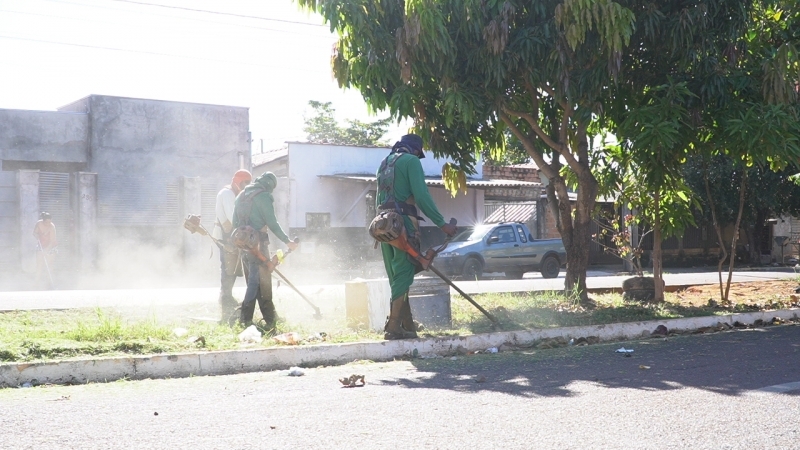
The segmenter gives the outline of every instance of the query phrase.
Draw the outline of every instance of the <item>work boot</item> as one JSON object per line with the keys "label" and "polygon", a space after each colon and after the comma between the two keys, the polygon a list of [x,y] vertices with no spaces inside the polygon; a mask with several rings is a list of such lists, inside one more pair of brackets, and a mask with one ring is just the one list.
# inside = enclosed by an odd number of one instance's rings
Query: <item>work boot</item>
{"label": "work boot", "polygon": [[260,319],[254,324],[259,331],[263,336],[274,336],[277,332],[276,321],[265,321],[264,319]]}
{"label": "work boot", "polygon": [[411,310],[410,305],[410,301],[407,294],[403,302],[402,308],[400,313],[401,325],[403,329],[409,331],[414,332],[418,331],[416,322],[413,319]]}
{"label": "work boot", "polygon": [[249,327],[252,323],[254,313],[255,305],[255,301],[248,305],[242,304],[240,311],[239,323],[245,328]]}
{"label": "work boot", "polygon": [[231,324],[231,317],[237,310],[240,307],[238,302],[231,296],[220,295],[219,299],[218,299],[220,307],[220,315],[221,317],[220,324]]}
{"label": "work boot", "polygon": [[404,295],[391,300],[390,313],[384,328],[384,339],[388,340],[407,339],[416,338],[417,336],[416,332],[405,329],[402,324],[402,312],[405,303],[407,303],[406,295]]}

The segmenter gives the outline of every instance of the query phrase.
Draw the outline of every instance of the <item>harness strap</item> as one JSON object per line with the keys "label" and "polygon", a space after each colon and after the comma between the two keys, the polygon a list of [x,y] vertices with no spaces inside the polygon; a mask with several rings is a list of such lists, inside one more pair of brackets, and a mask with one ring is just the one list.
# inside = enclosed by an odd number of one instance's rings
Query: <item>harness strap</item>
{"label": "harness strap", "polygon": [[412,196],[405,202],[397,200],[394,195],[395,167],[397,160],[404,154],[409,152],[402,148],[398,152],[388,155],[383,161],[379,169],[381,176],[379,177],[378,184],[379,191],[385,193],[385,201],[378,208],[381,210],[395,210],[398,214],[410,216],[422,221],[426,220],[419,215]]}

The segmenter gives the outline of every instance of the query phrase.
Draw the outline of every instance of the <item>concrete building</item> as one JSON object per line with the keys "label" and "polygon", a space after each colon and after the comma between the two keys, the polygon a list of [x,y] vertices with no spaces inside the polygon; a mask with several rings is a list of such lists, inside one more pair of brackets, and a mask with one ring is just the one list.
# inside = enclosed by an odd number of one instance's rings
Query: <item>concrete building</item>
{"label": "concrete building", "polygon": [[[275,192],[276,210],[280,223],[301,239],[301,253],[307,264],[334,264],[339,267],[358,266],[362,261],[380,259],[380,252],[373,249],[374,242],[365,229],[375,216],[376,170],[391,149],[383,147],[365,147],[289,142],[285,148],[252,156],[254,177],[269,170],[278,176],[279,184]],[[421,160],[430,192],[440,211],[446,219],[456,218],[460,229],[482,223],[484,219],[484,190],[497,188],[517,189],[539,185],[532,182],[496,179],[483,180],[481,165],[467,181],[467,193],[452,197],[445,188],[441,176],[442,166],[447,161],[436,159],[429,152],[427,157]],[[440,243],[445,236],[429,219],[421,223],[423,248]]]}
{"label": "concrete building", "polygon": [[[134,274],[137,268],[169,274],[184,264],[208,259],[205,249],[210,244],[197,235],[190,235],[181,224],[188,213],[202,214],[204,226],[213,226],[216,192],[231,179],[234,170],[251,167],[248,108],[92,95],[53,111],[0,110],[0,264],[0,270],[5,278],[32,272],[35,266],[35,241],[31,233],[41,210],[51,213],[59,235],[59,251],[53,272],[85,276],[90,273]],[[81,277],[63,276],[72,281]]]}

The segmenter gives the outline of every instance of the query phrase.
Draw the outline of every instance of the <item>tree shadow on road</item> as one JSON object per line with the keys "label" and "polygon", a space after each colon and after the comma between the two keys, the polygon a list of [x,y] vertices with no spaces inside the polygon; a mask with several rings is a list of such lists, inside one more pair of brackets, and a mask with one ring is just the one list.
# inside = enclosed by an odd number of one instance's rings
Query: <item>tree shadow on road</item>
{"label": "tree shadow on road", "polygon": [[[521,349],[509,352],[487,353],[450,357],[411,360],[418,373],[408,378],[372,381],[372,383],[398,384],[413,389],[443,389],[470,392],[491,391],[526,397],[568,397],[577,395],[574,383],[587,382],[607,388],[621,388],[654,391],[694,388],[726,395],[739,395],[743,392],[783,383],[800,381],[800,326],[780,326],[702,335],[682,336],[575,347],[548,349]],[[631,354],[616,352],[622,347],[634,350]]]}

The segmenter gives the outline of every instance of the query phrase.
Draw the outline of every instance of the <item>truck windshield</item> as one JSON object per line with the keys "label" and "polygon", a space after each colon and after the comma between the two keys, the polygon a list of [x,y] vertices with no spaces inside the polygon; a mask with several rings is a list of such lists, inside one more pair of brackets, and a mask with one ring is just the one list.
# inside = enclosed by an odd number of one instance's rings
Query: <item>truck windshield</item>
{"label": "truck windshield", "polygon": [[479,225],[470,230],[470,229],[465,230],[455,236],[452,240],[452,242],[465,242],[479,240],[483,238],[495,225],[490,224],[488,225]]}

